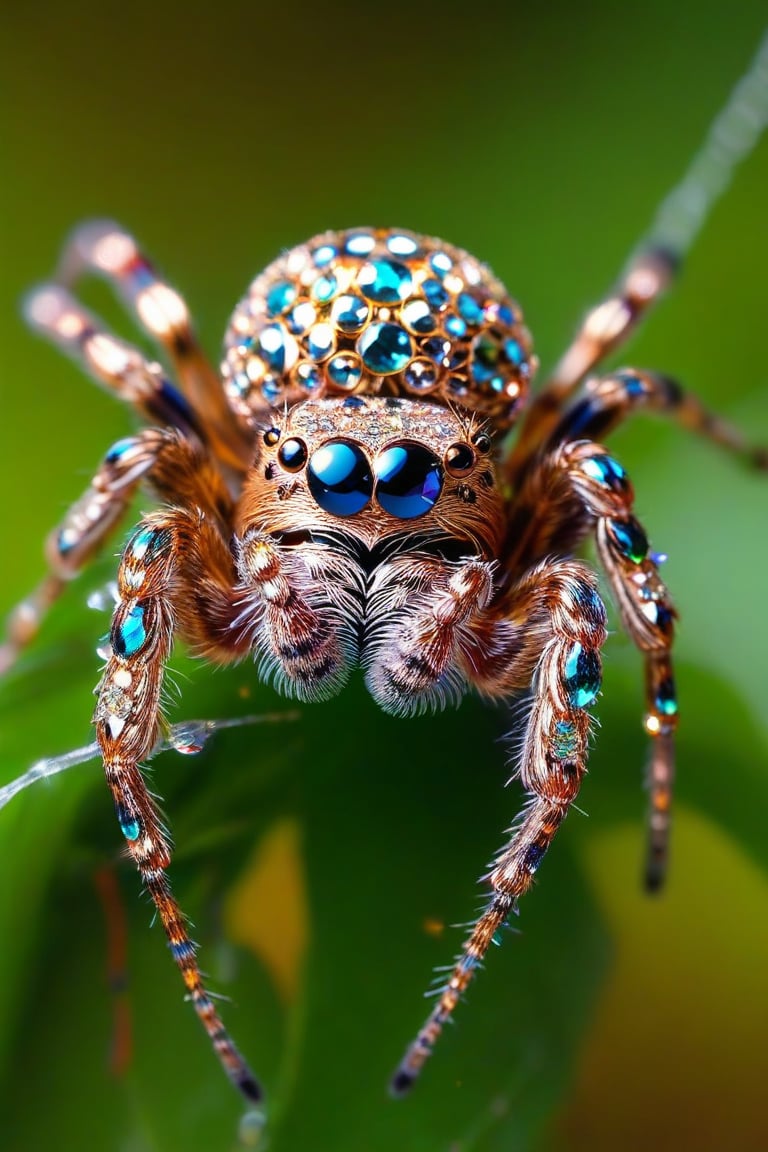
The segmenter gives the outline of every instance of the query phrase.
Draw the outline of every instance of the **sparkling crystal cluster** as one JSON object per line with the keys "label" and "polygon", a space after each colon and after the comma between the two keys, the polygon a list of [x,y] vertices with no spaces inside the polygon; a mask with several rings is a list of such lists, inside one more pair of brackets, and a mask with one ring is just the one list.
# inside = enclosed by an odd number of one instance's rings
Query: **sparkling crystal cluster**
{"label": "sparkling crystal cluster", "polygon": [[467,254],[440,241],[404,231],[359,229],[325,234],[281,256],[256,279],[237,308],[228,329],[223,370],[225,386],[234,406],[247,420],[263,419],[269,408],[324,396],[378,392],[452,401],[486,416],[503,428],[510,426],[536,365],[521,312],[489,269]]}

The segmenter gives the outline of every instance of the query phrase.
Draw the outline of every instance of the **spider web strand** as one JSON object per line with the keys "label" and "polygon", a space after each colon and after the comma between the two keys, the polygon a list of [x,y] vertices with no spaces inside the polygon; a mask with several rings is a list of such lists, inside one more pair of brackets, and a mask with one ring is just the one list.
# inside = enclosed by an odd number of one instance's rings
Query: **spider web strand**
{"label": "spider web strand", "polygon": [[755,149],[768,123],[768,31],[766,31],[751,65],[735,85],[728,100],[711,124],[705,140],[683,177],[661,203],[649,228],[637,246],[629,263],[630,267],[640,253],[661,248],[679,261],[688,253],[716,203],[729,186],[737,168]]}

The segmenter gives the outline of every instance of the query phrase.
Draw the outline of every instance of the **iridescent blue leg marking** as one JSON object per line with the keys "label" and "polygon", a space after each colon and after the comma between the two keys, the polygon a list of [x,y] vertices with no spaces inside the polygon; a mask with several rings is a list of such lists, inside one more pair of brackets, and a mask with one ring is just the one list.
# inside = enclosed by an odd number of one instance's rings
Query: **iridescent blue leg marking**
{"label": "iridescent blue leg marking", "polygon": [[[556,833],[576,796],[585,770],[590,719],[587,709],[595,702],[602,682],[599,650],[605,638],[605,611],[596,588],[595,577],[582,565],[565,560],[535,572],[533,603],[548,605],[549,627],[541,626],[537,662],[534,674],[534,696],[523,745],[520,775],[530,801],[520,820],[513,827],[511,840],[495,860],[487,879],[492,889],[491,899],[469,934],[434,1007],[396,1071],[390,1086],[394,1095],[402,1095],[410,1089],[492,943],[500,944],[502,931],[521,896],[527,892]],[[521,612],[522,603],[515,603],[514,590],[510,596],[510,612]]]}

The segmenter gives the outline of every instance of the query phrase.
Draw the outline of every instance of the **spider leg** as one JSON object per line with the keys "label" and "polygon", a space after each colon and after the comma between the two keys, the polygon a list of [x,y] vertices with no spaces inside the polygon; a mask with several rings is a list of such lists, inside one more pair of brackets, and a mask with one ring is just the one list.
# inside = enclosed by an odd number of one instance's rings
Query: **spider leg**
{"label": "spider leg", "polygon": [[[145,518],[124,551],[118,578],[119,600],[112,619],[110,655],[100,683],[94,721],[108,783],[126,844],[152,899],[194,1007],[229,1078],[251,1103],[261,1099],[261,1089],[224,1027],[205,986],[183,915],[172,893],[166,871],[171,859],[170,841],[139,765],[151,752],[157,738],[162,674],[176,630],[196,644],[219,632],[219,647],[222,652],[228,635],[219,616],[225,601],[232,615],[235,597],[233,561],[223,537],[201,512],[161,511]],[[215,584],[219,602],[208,609],[208,593]]]}
{"label": "spider leg", "polygon": [[249,462],[251,453],[249,432],[241,426],[227,401],[220,377],[209,363],[193,329],[186,304],[177,292],[162,280],[133,237],[115,222],[98,220],[85,223],[76,229],[70,237],[62,255],[56,277],[58,283],[72,288],[83,274],[94,274],[106,279],[141,325],[166,351],[182,389],[203,421],[214,451],[223,462],[239,471]]}
{"label": "spider leg", "polygon": [[205,438],[198,416],[189,403],[164,374],[160,365],[149,361],[134,347],[114,335],[64,288],[56,284],[43,284],[29,292],[25,302],[25,317],[33,329],[54,343],[81,366],[96,382],[104,385],[120,399],[134,407],[146,421],[173,426],[203,442]]}
{"label": "spider leg", "polygon": [[570,440],[601,439],[638,410],[656,411],[669,416],[684,427],[740,457],[747,464],[764,470],[768,468],[768,450],[750,444],[739,429],[706,408],[695,395],[682,389],[676,381],[660,374],[632,369],[623,369],[604,377],[590,379],[562,412],[549,437],[550,446]]}
{"label": "spider leg", "polygon": [[142,480],[149,480],[157,493],[172,502],[183,502],[188,496],[200,504],[219,522],[226,522],[231,510],[231,502],[222,478],[201,447],[185,439],[175,431],[150,428],[115,443],[109,450],[86,491],[69,510],[60,526],[50,534],[45,549],[49,572],[35,591],[13,610],[7,623],[7,639],[0,647],[0,676],[14,663],[19,654],[37,635],[45,614],[66,587],[84,568],[119,524]]}
{"label": "spider leg", "polygon": [[[392,1091],[399,1096],[411,1087],[487,951],[517,906],[518,899],[530,888],[539,865],[576,796],[585,771],[590,717],[587,709],[598,696],[601,671],[599,651],[605,637],[605,611],[596,590],[596,576],[581,562],[562,560],[537,565],[506,593],[492,613],[496,622],[520,621],[518,641],[508,636],[508,656],[499,690],[527,687],[533,675],[533,700],[527,723],[519,773],[530,800],[513,829],[508,844],[497,857],[487,878],[493,891],[489,902],[472,928],[432,1012],[407,1051],[392,1080]],[[492,688],[493,668],[482,669],[478,652],[477,682],[484,692]]]}
{"label": "spider leg", "polygon": [[600,446],[584,441],[563,444],[528,472],[511,509],[507,549],[510,565],[528,565],[549,554],[553,548],[573,548],[592,532],[626,631],[645,657],[645,727],[652,740],[647,780],[650,803],[648,853],[645,877],[648,890],[657,890],[663,882],[667,862],[674,761],[673,735],[678,718],[671,655],[676,611],[648,545],[646,534],[632,513],[634,494],[624,468]]}
{"label": "spider leg", "polygon": [[614,292],[589,312],[573,340],[542,389],[534,398],[525,416],[509,464],[509,472],[518,475],[523,466],[548,438],[559,419],[562,406],[589,372],[627,340],[647,309],[669,285],[676,271],[677,261],[672,253],[661,247],[640,252],[631,263]]}

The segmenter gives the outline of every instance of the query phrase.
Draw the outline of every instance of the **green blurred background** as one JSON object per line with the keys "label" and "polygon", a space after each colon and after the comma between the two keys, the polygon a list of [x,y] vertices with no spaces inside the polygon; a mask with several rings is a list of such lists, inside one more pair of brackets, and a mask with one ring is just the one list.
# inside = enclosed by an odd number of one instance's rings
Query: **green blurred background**
{"label": "green blurred background", "polygon": [[[494,955],[409,1101],[388,1101],[385,1080],[423,1014],[431,968],[450,959],[477,901],[476,879],[520,802],[516,784],[505,791],[504,715],[468,701],[459,713],[398,723],[379,714],[357,684],[336,701],[282,724],[223,734],[196,760],[165,754],[152,768],[178,844],[172,875],[215,987],[232,998],[224,1017],[269,1090],[269,1124],[253,1141],[272,1152],[493,1152],[512,1149],[765,1149],[768,747],[765,488],[727,459],[669,426],[641,421],[614,437],[655,546],[671,553],[667,575],[682,613],[678,657],[682,720],[672,876],[662,899],[648,900],[638,889],[643,840],[641,668],[623,636],[610,638],[599,736],[579,805],[559,837],[519,920],[522,931]],[[5,162],[0,314],[3,609],[18,600],[41,576],[40,540],[82,488],[107,445],[132,427],[131,416],[23,328],[18,309],[24,289],[50,272],[66,231],[89,215],[112,215],[133,230],[189,301],[205,344],[216,357],[227,317],[250,277],[282,249],[326,228],[383,222],[441,235],[487,259],[523,305],[544,364],[551,366],[584,309],[606,289],[758,45],[765,3],[521,4],[216,4],[54,4],[41,0],[4,9]],[[239,1103],[212,1058],[121,845],[108,795],[93,764],[30,790],[0,814],[0,1145],[4,1149],[209,1150],[238,1148]],[[762,142],[710,219],[678,283],[622,358],[672,373],[767,442],[768,141]],[[73,588],[0,693],[0,783],[13,778],[34,760],[87,742],[97,639],[108,626],[84,601],[114,570],[108,557]],[[217,673],[176,660],[183,696],[173,718],[288,709],[245,668]],[[126,915],[128,991],[115,999],[108,987],[109,933],[98,878],[107,875],[120,895],[107,903]],[[129,1062],[119,1076],[109,1071],[116,1012],[128,1011],[134,1029]],[[108,293],[88,284],[84,297],[129,333]]]}

